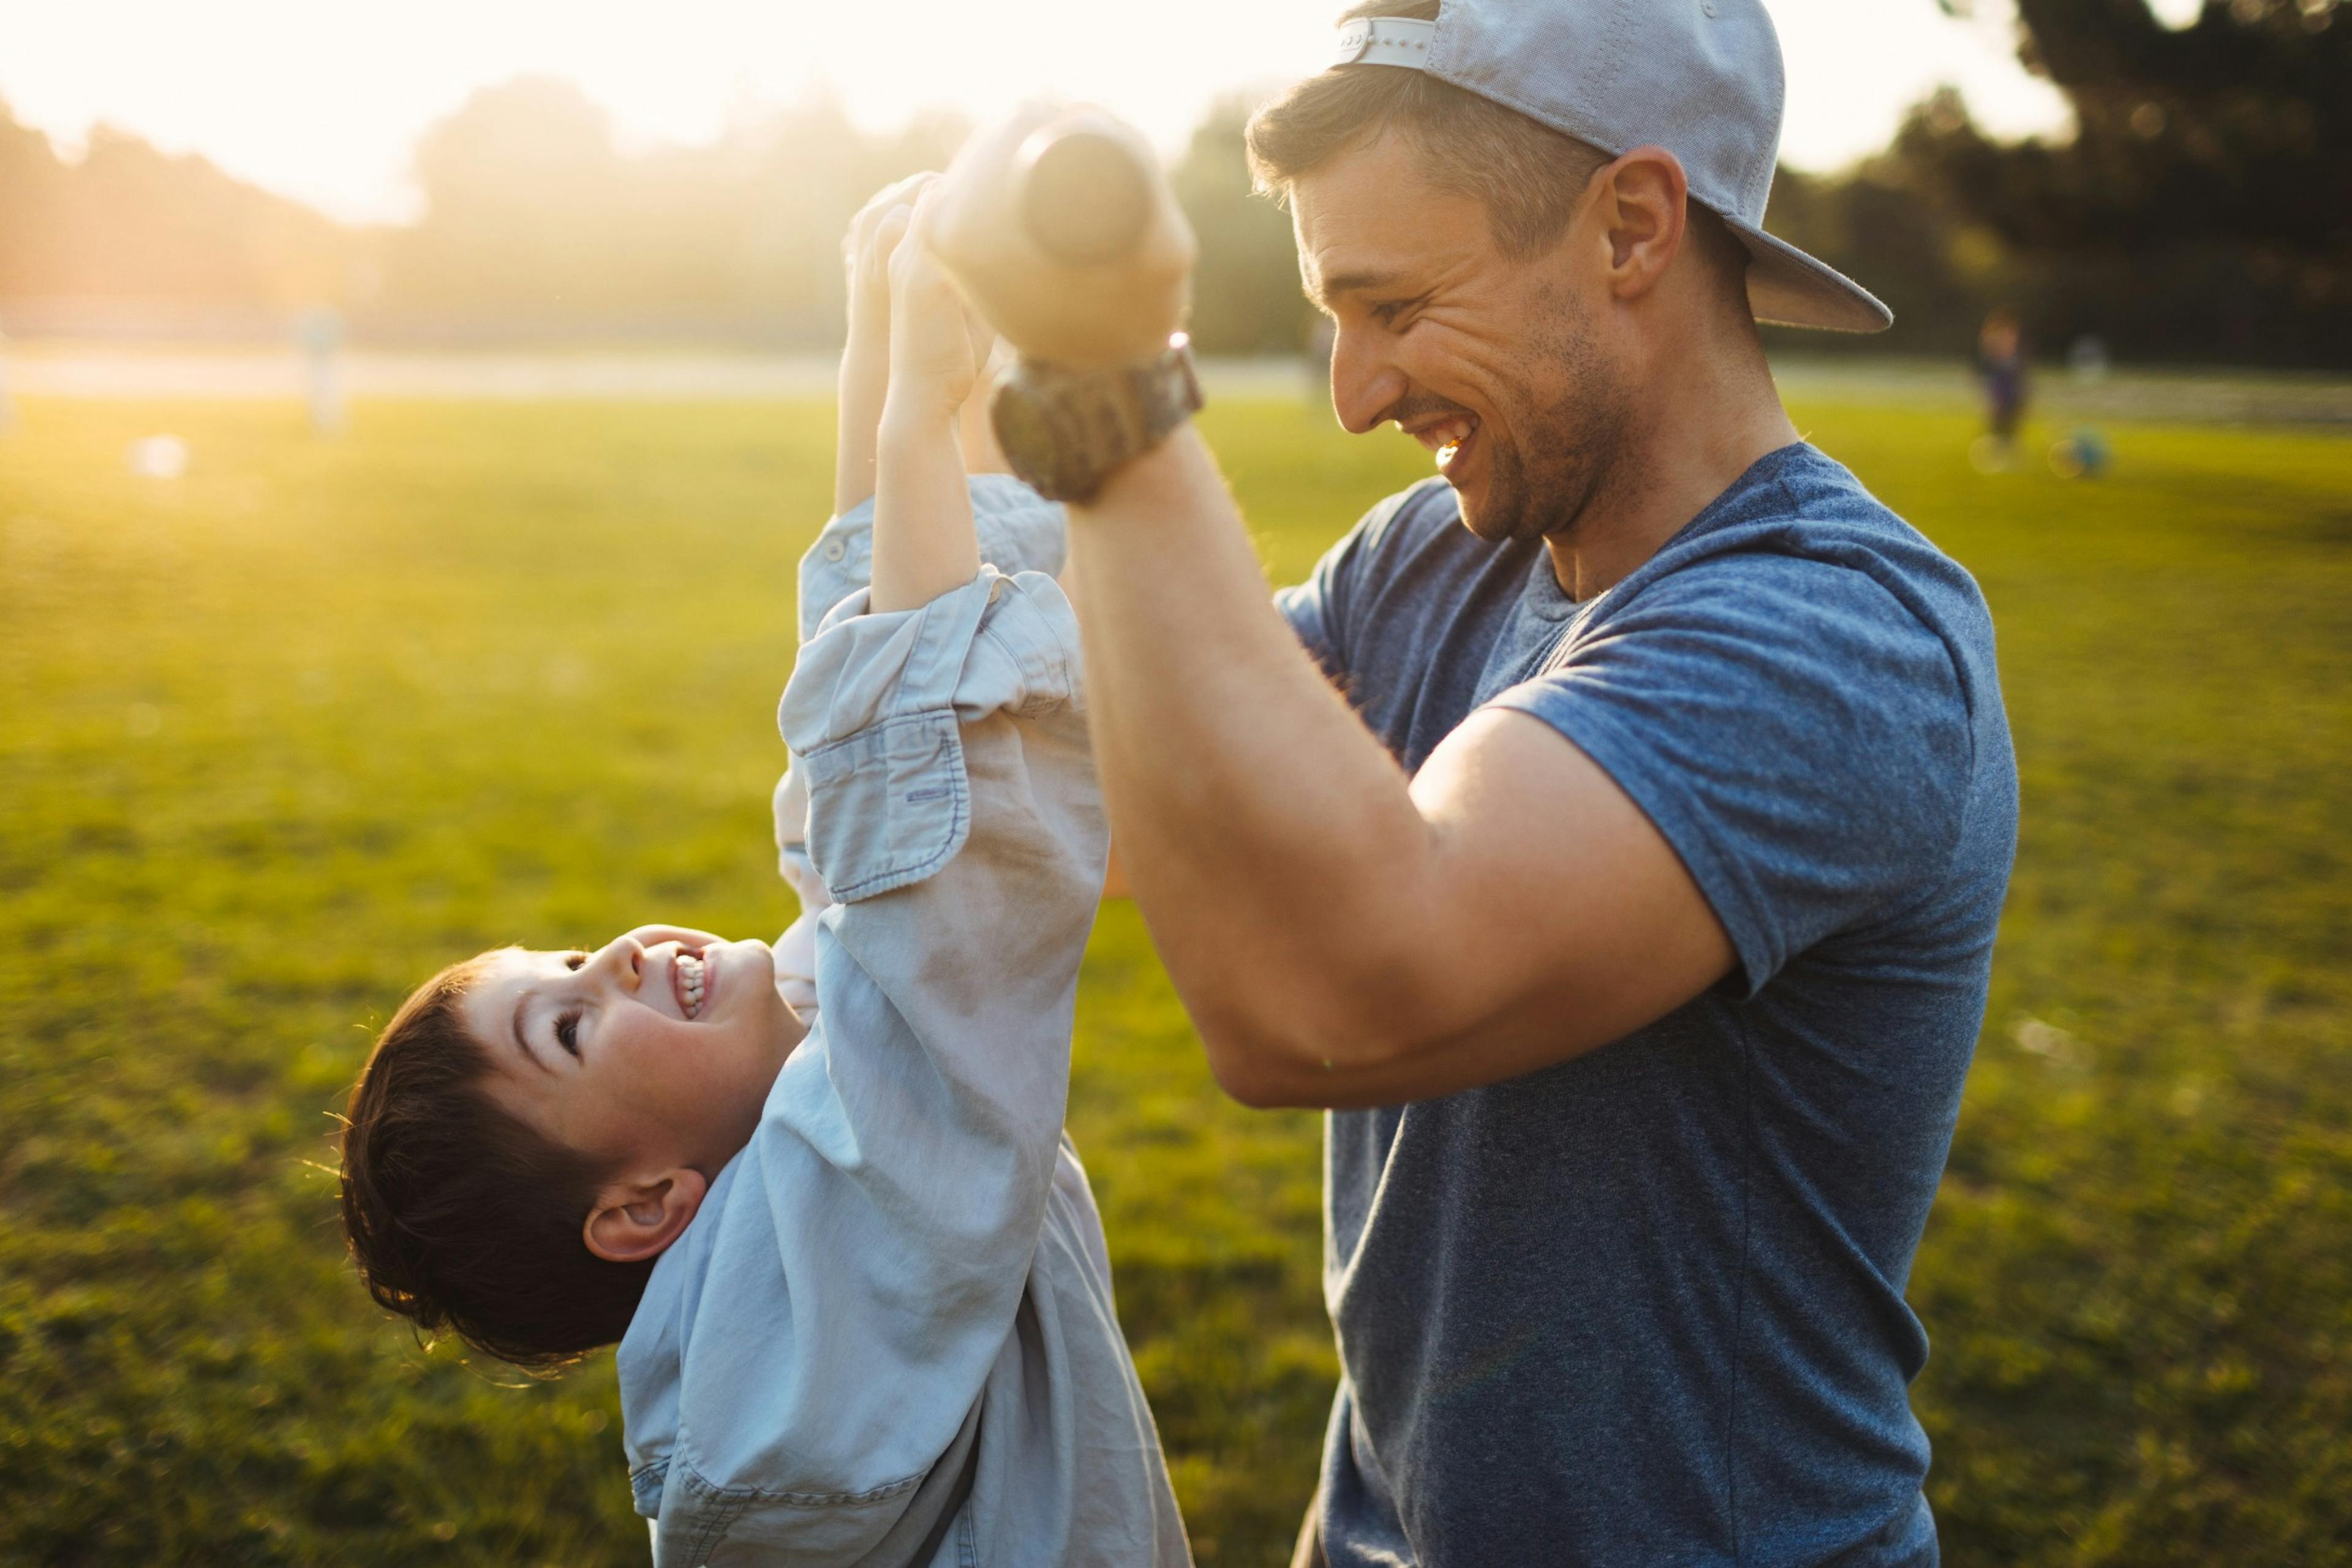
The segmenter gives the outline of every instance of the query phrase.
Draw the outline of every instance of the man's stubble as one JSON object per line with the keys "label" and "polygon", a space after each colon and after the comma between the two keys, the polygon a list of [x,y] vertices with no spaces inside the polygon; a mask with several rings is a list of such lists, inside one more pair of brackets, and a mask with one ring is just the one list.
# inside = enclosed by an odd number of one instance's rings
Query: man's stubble
{"label": "man's stubble", "polygon": [[1626,445],[1630,406],[1621,375],[1601,350],[1589,320],[1571,301],[1554,295],[1534,315],[1539,326],[1517,358],[1510,384],[1523,401],[1511,424],[1532,447],[1497,442],[1490,447],[1488,492],[1474,509],[1464,507],[1464,522],[1477,537],[1496,543],[1516,540],[1573,539],[1607,489]]}

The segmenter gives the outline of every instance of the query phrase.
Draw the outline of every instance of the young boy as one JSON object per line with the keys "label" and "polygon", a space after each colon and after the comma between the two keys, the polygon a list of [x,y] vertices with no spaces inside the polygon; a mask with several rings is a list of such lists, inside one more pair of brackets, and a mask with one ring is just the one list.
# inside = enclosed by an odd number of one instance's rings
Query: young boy
{"label": "young boy", "polygon": [[[1087,750],[1075,618],[1051,576],[982,565],[974,531],[1034,541],[1040,502],[1002,480],[966,482],[953,426],[981,360],[960,304],[921,247],[913,186],[887,192],[853,230],[853,361],[869,353],[887,267],[887,395],[877,440],[870,580],[824,613],[785,692],[781,720],[807,801],[804,856],[832,903],[797,930],[814,956],[814,1026],[785,1003],[772,950],[674,928],[642,927],[591,955],[492,952],[436,977],[394,1016],[354,1089],[344,1146],[343,1211],[355,1258],[379,1301],[509,1360],[548,1366],[615,1341],[632,1485],[660,1563],[1186,1564],[1190,1558],[1150,1414],[1115,1319],[1100,1220],[1062,1127],[1077,965],[1104,874],[1108,836]],[[867,547],[861,510],[827,526],[804,585],[850,585]]]}

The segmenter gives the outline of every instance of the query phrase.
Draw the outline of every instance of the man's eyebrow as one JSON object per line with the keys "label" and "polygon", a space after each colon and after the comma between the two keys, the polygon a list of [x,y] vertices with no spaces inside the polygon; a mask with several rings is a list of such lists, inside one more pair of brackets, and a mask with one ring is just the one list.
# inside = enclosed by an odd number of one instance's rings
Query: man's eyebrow
{"label": "man's eyebrow", "polygon": [[1396,279],[1393,274],[1371,270],[1325,276],[1318,291],[1320,298],[1328,300],[1345,294],[1373,291],[1391,287]]}
{"label": "man's eyebrow", "polygon": [[525,1012],[535,993],[526,988],[519,996],[512,1015],[511,1028],[516,1044],[523,1055],[542,1071],[552,1071],[529,1047],[524,1031]]}

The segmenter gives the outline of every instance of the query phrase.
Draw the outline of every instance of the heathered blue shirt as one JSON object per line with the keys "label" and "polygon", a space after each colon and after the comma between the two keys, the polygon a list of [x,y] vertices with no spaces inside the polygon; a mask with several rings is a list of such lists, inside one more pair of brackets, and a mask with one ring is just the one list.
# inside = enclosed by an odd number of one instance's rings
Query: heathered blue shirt
{"label": "heathered blue shirt", "polygon": [[1906,1398],[1927,1342],[1902,1292],[1945,1161],[1977,1032],[2016,832],[2015,772],[1985,604],[1969,576],[1820,451],[1801,444],[1769,455],[1624,582],[1582,604],[1563,595],[1540,542],[1486,543],[1463,527],[1450,489],[1433,481],[1381,504],[1281,604],[1300,636],[1409,771],[1476,707],[1500,705],[1547,721],[1609,773],[1678,852],[1728,934],[1738,962],[1728,979],[1656,1023],[1579,1059],[1440,1100],[1328,1119],[1326,1292],[1344,1365],[1321,1480],[1324,1544],[1333,1568],[1935,1563],[1936,1530],[1922,1490],[1929,1447]]}

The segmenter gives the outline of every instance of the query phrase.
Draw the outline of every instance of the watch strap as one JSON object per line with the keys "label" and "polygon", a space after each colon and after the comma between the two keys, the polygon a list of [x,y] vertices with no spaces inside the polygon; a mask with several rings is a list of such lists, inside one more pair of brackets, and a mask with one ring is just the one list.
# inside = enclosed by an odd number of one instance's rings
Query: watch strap
{"label": "watch strap", "polygon": [[1188,340],[1179,333],[1165,352],[1152,359],[1087,370],[1073,370],[1023,357],[1003,372],[992,400],[992,416],[1000,445],[1016,476],[1051,500],[1090,501],[1113,471],[1158,444],[1204,405]]}

